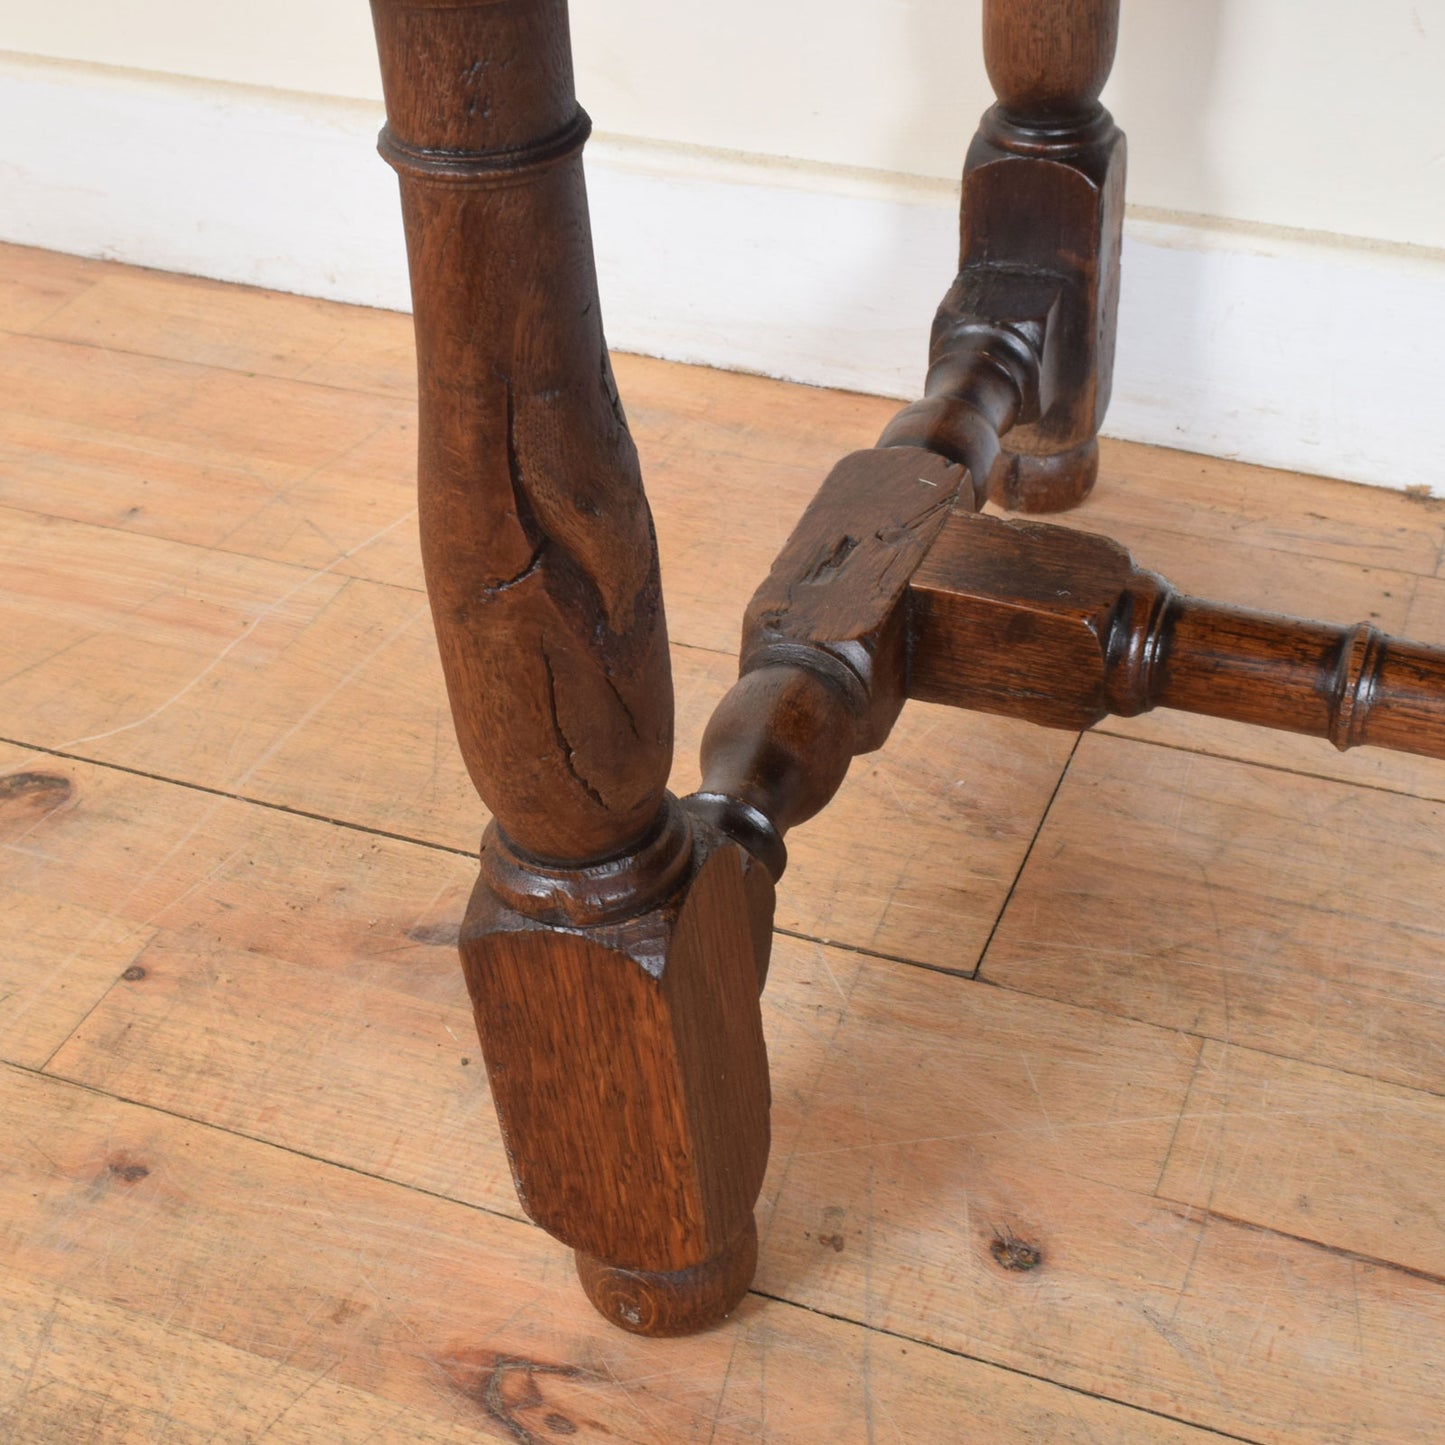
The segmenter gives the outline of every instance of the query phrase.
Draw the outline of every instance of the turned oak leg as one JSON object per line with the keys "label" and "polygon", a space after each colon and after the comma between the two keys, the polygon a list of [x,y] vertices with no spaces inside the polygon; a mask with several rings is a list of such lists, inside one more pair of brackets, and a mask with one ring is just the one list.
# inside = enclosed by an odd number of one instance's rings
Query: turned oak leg
{"label": "turned oak leg", "polygon": [[388,115],[380,150],[399,173],[414,301],[420,389],[420,520],[428,590],[459,743],[472,779],[493,815],[460,945],[498,1115],[521,1202],[535,1221],[577,1251],[580,1278],[593,1303],[617,1325],[652,1334],[683,1333],[713,1323],[737,1305],[751,1279],[757,1245],[752,1213],[767,1157],[769,1090],[758,999],[771,909],[771,882],[744,851],[665,792],[672,754],[672,692],[653,529],[601,330],[581,161],[589,121],[574,100],[565,0],[372,0]]}
{"label": "turned oak leg", "polygon": [[1071,507],[1086,497],[1098,473],[1097,433],[1109,400],[1116,322],[1125,164],[1124,138],[1098,100],[1112,64],[1118,29],[1119,0],[984,0],[984,56],[998,103],[985,114],[965,164],[961,213],[961,269],[998,260],[1070,275],[1056,336],[1064,367],[1052,403],[1041,417],[1010,432],[988,481],[989,498],[1008,508],[1042,513]]}

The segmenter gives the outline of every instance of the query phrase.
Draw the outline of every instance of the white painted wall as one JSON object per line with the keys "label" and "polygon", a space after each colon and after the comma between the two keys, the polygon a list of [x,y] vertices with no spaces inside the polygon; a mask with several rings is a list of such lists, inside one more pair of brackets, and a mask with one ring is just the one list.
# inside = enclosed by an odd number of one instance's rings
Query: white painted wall
{"label": "white painted wall", "polygon": [[[1126,0],[1119,58],[1106,98],[1130,135],[1130,202],[1112,434],[1389,485],[1445,486],[1445,410],[1435,401],[1445,372],[1445,0]],[[918,386],[931,307],[950,278],[958,160],[990,95],[979,51],[979,0],[734,0],[726,7],[639,0],[571,0],[580,96],[597,123],[588,166],[609,336],[620,348],[907,396]],[[68,0],[0,9],[0,238],[372,304],[406,304],[394,184],[370,148],[381,110],[369,15],[363,0],[251,0],[245,7],[183,0]]]}
{"label": "white painted wall", "polygon": [[[1137,206],[1445,249],[1445,0],[1124,0],[1120,53],[1107,98],[1131,136],[1131,202]],[[736,0],[722,6],[637,0],[572,0],[579,92],[601,133],[934,178],[954,178],[964,144],[990,97],[979,51],[979,0]],[[244,5],[171,0],[66,0],[60,4],[0,6],[0,50],[339,97],[376,100],[381,94],[364,0],[250,0]]]}

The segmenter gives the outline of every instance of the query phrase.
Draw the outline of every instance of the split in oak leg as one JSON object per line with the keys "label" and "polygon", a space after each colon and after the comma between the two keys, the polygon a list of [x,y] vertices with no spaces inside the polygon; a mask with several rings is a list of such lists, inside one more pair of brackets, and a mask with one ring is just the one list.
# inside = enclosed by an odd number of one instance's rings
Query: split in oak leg
{"label": "split in oak leg", "polygon": [[420,387],[420,516],[428,589],[459,742],[473,782],[492,812],[461,948],[495,1101],[522,1203],[533,1218],[576,1250],[584,1289],[614,1324],[651,1334],[681,1333],[711,1325],[735,1306],[749,1285],[757,1246],[752,1211],[767,1159],[769,1090],[758,999],[771,915],[771,881],[746,852],[667,795],[673,720],[667,642],[651,521],[601,331],[580,154],[589,126],[573,95],[565,0],[373,0],[388,117],[380,148],[399,173],[414,301]]}
{"label": "split in oak leg", "polygon": [[1109,398],[1115,336],[1125,169],[1125,140],[1098,99],[1112,65],[1118,29],[1119,0],[984,0],[984,58],[999,102],[986,113],[968,155],[963,178],[960,270],[988,262],[1065,273],[1057,340],[1062,367],[1053,401],[1037,419],[1017,427],[1006,440],[988,483],[989,497],[1006,508],[1034,512],[1058,511],[1077,504],[1092,488],[1098,469],[1097,435]]}

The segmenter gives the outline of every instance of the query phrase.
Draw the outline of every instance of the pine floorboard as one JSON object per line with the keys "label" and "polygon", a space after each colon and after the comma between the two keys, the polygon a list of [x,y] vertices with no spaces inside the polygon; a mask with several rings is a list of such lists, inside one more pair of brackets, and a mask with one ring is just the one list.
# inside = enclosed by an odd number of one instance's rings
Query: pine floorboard
{"label": "pine floorboard", "polygon": [[[764,1014],[774,1087],[774,1151],[758,1210],[763,1255],[754,1292],[725,1327],[690,1341],[638,1341],[602,1326],[576,1290],[567,1253],[524,1220],[512,1191],[453,949],[484,818],[453,744],[415,552],[413,355],[408,317],[11,247],[0,253],[0,1441],[1105,1441],[1432,1442],[1445,1436],[1439,1361],[1445,1358],[1445,765],[1169,715],[1113,721],[1084,738],[912,704],[885,750],[858,761],[835,805],[792,837]],[[657,519],[679,700],[677,789],[692,787],[701,726],[730,679],[742,605],[833,458],[874,438],[893,403],[620,355],[615,361]],[[1445,503],[1133,445],[1107,442],[1098,493],[1065,523],[1115,534],[1178,585],[1216,598],[1445,640]]]}

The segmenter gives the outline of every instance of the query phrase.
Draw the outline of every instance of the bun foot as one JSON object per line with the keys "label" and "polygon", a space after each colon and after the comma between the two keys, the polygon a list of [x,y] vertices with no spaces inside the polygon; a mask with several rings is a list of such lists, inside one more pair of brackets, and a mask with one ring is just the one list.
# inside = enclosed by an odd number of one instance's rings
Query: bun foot
{"label": "bun foot", "polygon": [[1007,510],[1028,513],[1047,513],[1067,510],[1078,505],[1092,490],[1098,474],[1099,452],[1097,439],[1092,438],[1077,447],[1051,454],[1027,454],[1002,450],[990,474],[988,490],[989,500]]}
{"label": "bun foot", "polygon": [[709,1329],[726,1319],[747,1294],[757,1263],[757,1235],[755,1222],[750,1218],[744,1231],[720,1254],[690,1268],[673,1272],[652,1272],[614,1266],[577,1250],[575,1255],[579,1279],[589,1300],[608,1322],[630,1332],[653,1337],[683,1336]]}

